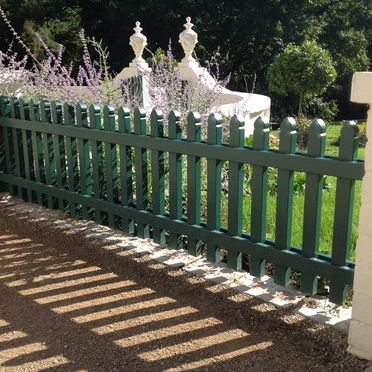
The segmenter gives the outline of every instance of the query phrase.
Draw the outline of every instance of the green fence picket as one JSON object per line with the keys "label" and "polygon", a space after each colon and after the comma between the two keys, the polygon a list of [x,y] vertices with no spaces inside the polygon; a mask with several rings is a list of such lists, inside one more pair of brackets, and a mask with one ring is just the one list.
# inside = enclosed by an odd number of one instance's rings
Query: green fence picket
{"label": "green fence picket", "polygon": [[[219,159],[214,159],[208,158],[207,161],[207,228],[210,230],[219,230],[221,226],[221,179],[222,161]],[[222,141],[222,118],[220,114],[211,114],[208,119],[207,130],[207,143],[211,145],[221,145]],[[207,242],[207,259],[212,262],[215,262],[219,260],[219,247],[211,242]]]}
{"label": "green fence picket", "polygon": [[[147,149],[140,147],[135,147],[135,172],[136,194],[136,206],[137,210],[148,210],[148,192]],[[134,134],[138,136],[146,136],[146,112],[141,108],[136,108],[134,112]],[[149,238],[149,225],[140,223],[137,223],[137,235],[141,238]]]}
{"label": "green fence picket", "polygon": [[[132,150],[130,146],[120,145],[119,149],[120,153],[120,174],[121,196],[121,204],[124,206],[133,206],[133,163]],[[131,125],[130,110],[123,106],[121,106],[118,112],[119,132],[128,134],[131,133]],[[122,222],[122,227],[123,231],[129,234],[134,234],[134,221],[131,219],[123,217]]]}
{"label": "green fence picket", "polygon": [[[244,170],[243,163],[237,162],[230,162],[229,167],[228,201],[228,234],[231,236],[240,236],[242,233],[242,218],[243,196],[243,188]],[[229,143],[230,147],[244,147],[244,129],[245,123],[243,119],[235,115],[234,115],[230,122],[230,139]],[[236,269],[241,269],[242,265],[242,253],[235,250],[228,249],[227,263],[229,267]]]}
{"label": "green fence picket", "polygon": [[[268,166],[253,165],[251,185],[252,192],[251,197],[251,240],[256,243],[261,242],[265,242],[266,238],[266,226],[267,204],[268,182]],[[269,151],[269,130],[270,126],[269,121],[260,117],[254,122],[253,148],[258,151]],[[258,255],[252,253],[249,257],[249,271],[252,276],[260,277],[265,274],[265,261]]]}
{"label": "green fence picket", "polygon": [[[99,199],[103,198],[103,146],[101,141],[91,140],[92,164],[92,172],[93,190],[93,194],[95,198]],[[101,118],[101,110],[99,106],[95,104],[91,104],[89,108],[89,126],[91,130],[95,130],[97,131],[102,129]],[[96,207],[94,212],[96,223],[101,224],[102,222],[102,211],[97,208]]]}
{"label": "green fence picket", "polygon": [[[43,145],[45,168],[45,178],[44,180],[47,185],[55,185],[55,164],[53,142],[53,136],[47,133],[43,133]],[[46,100],[42,100],[40,103],[40,109],[41,121],[45,123],[51,123],[51,113],[50,102]],[[54,208],[54,201],[52,196],[48,195],[47,198],[48,208]]]}
{"label": "green fence picket", "polygon": [[[200,157],[192,155],[187,155],[187,220],[190,225],[200,225],[201,199],[201,168]],[[195,112],[191,112],[187,117],[187,140],[190,142],[201,142],[201,118],[199,114]],[[200,255],[201,242],[189,236],[188,239],[188,253],[195,256]]]}
{"label": "green fence picket", "polygon": [[[104,143],[105,151],[105,160],[106,180],[107,200],[112,203],[118,200],[117,179],[117,157],[116,144],[114,143],[106,142]],[[105,131],[115,132],[115,112],[113,107],[105,105],[103,109],[103,126]],[[110,213],[108,215],[108,225],[111,227],[115,227],[115,218],[114,214]]]}
{"label": "green fence picket", "polygon": [[[56,179],[56,186],[63,189],[66,188],[66,158],[64,141],[64,137],[60,135],[53,134],[53,144],[55,157]],[[52,123],[55,125],[62,125],[63,121],[62,112],[62,107],[61,103],[57,101],[53,101],[51,104],[51,113]],[[58,198],[58,207],[60,211],[64,212],[65,210],[64,200],[62,198]]]}
{"label": "green fence picket", "polygon": [[[278,176],[277,197],[276,220],[275,247],[280,250],[285,250],[289,249],[291,242],[292,216],[293,204],[294,172],[286,169],[278,169]],[[280,129],[280,136],[279,153],[294,154],[296,150],[297,130],[296,132],[297,126],[293,118],[286,118],[281,122]],[[274,267],[274,282],[283,286],[287,286],[289,284],[291,268],[285,265],[275,264]]]}
{"label": "green fence picket", "polygon": [[[24,166],[21,166],[21,158],[23,158],[21,151],[22,148],[21,143],[20,131],[13,127],[11,132],[12,142],[12,147],[14,158],[12,155],[12,171],[15,176],[20,177],[21,175],[21,167],[24,168]],[[19,101],[15,97],[11,97],[9,102],[10,106],[10,114],[11,118],[16,119],[20,119],[19,105]],[[17,197],[22,197],[22,189],[20,186],[16,187],[14,185],[13,190],[13,194],[19,196]]]}
{"label": "green fence picket", "polygon": [[[332,255],[332,265],[339,267],[346,265],[346,261],[349,257],[352,228],[352,222],[355,187],[355,181],[347,178],[338,177],[336,187],[335,210],[333,232]],[[350,121],[344,124],[341,130],[340,144],[339,149],[339,160],[344,161],[348,161],[357,160],[358,142],[359,128],[355,122]],[[344,303],[347,294],[345,282],[341,280],[331,282],[330,289],[330,301],[337,303]]]}
{"label": "green fence picket", "polygon": [[[31,132],[25,129],[21,130],[23,153],[24,177],[28,180],[32,179],[33,162],[32,153],[32,149]],[[29,111],[29,102],[25,102],[22,98],[19,100],[20,114],[20,120],[30,120]],[[32,202],[32,190],[27,187],[25,196],[28,202]]]}
{"label": "green fence picket", "polygon": [[[313,258],[318,250],[320,234],[321,212],[322,193],[324,181],[322,175],[307,173],[306,180],[303,225],[303,233],[302,256],[309,258]],[[311,124],[308,137],[308,142],[307,155],[311,157],[322,157],[325,155],[326,137],[326,124],[321,120],[314,120]],[[301,290],[312,295],[317,292],[317,275],[307,271],[302,271],[301,276]]]}
{"label": "green fence picket", "polygon": [[[4,127],[3,126],[2,131],[4,154],[5,169],[6,173],[10,174],[12,173],[11,144],[12,143],[11,138],[11,134],[12,132],[10,128]],[[2,117],[9,118],[11,113],[10,108],[9,98],[1,95],[1,105]],[[8,188],[10,192],[14,192],[14,188],[12,184],[8,184]]]}
{"label": "green fence picket", "polygon": [[[92,186],[90,160],[90,156],[89,141],[83,138],[78,138],[78,145],[80,180],[80,191],[82,195],[87,195],[91,196],[92,192]],[[78,103],[76,106],[76,126],[82,128],[88,128],[88,117],[87,106],[83,103]],[[88,207],[86,205],[82,205],[82,218],[89,219]]]}
{"label": "green fence picket", "polygon": [[[182,220],[182,155],[178,153],[169,152],[169,208],[170,218],[173,220]],[[173,110],[169,113],[168,120],[168,132],[169,140],[180,140],[182,137],[182,131],[180,121],[180,112]],[[170,231],[169,238],[169,246],[174,249],[180,249],[182,242],[182,235],[175,232]]]}
{"label": "green fence picket", "polygon": [[[164,162],[164,152],[156,150],[151,150],[151,159],[152,191],[152,212],[156,215],[164,215],[165,211],[165,198],[164,179],[165,175]],[[164,137],[164,132],[163,115],[160,110],[154,109],[151,114],[151,136],[162,138]],[[153,232],[153,238],[156,243],[161,244],[165,244],[165,231],[154,227]]]}
{"label": "green fence picket", "polygon": [[[77,147],[76,138],[66,135],[65,140],[66,155],[67,167],[67,171],[68,187],[69,191],[76,192],[78,189],[78,168]],[[64,120],[63,124],[67,127],[75,127],[75,114],[73,105],[65,102],[63,106],[63,116]],[[68,200],[69,213],[74,217],[77,213],[77,205],[72,200]]]}
{"label": "green fence picket", "polygon": [[[36,131],[37,130],[32,130],[31,132],[32,150],[34,162],[34,169],[35,181],[39,183],[41,182],[44,170],[44,161],[42,136],[41,133]],[[40,108],[39,101],[35,99],[31,99],[29,104],[30,116],[30,120],[34,122],[40,122]],[[40,191],[36,191],[36,196],[37,202],[39,205],[43,205],[43,199],[44,199],[43,195]]]}

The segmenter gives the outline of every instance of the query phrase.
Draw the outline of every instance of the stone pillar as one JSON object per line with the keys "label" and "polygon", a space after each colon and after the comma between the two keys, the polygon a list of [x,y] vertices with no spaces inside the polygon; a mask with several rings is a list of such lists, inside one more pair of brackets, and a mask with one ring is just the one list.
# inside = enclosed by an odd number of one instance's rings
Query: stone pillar
{"label": "stone pillar", "polygon": [[372,359],[372,72],[358,72],[353,75],[351,98],[351,102],[369,104],[369,108],[366,128],[368,141],[365,153],[365,174],[362,185],[362,202],[359,220],[359,234],[356,249],[356,262],[354,282],[354,291],[352,311],[352,318],[349,331],[349,346],[348,351],[362,358],[368,359]]}

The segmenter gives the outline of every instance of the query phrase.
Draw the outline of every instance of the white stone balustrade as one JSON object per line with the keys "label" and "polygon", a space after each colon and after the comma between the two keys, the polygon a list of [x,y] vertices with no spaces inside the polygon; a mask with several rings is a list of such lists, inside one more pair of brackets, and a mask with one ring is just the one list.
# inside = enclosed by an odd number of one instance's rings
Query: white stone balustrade
{"label": "white stone balustrade", "polygon": [[362,202],[359,219],[359,234],[356,249],[356,263],[354,281],[354,290],[352,312],[352,318],[349,331],[349,346],[348,351],[362,358],[372,359],[372,244],[372,227],[371,223],[372,219],[372,119],[372,72],[358,72],[353,75],[351,98],[351,102],[369,104],[369,108],[366,131],[367,137],[371,141],[367,142],[365,153],[365,175],[362,184]]}

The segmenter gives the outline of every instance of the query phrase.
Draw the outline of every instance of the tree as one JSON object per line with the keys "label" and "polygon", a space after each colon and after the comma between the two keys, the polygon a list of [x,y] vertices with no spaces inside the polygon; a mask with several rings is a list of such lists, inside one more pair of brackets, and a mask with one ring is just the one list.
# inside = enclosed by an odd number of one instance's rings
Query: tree
{"label": "tree", "polygon": [[336,78],[336,71],[329,53],[318,45],[315,41],[305,41],[302,45],[288,44],[284,51],[276,56],[273,62],[268,69],[267,77],[270,90],[280,95],[286,95],[292,93],[298,97],[298,117],[303,116],[303,102],[305,98],[311,98],[323,93],[327,88]]}

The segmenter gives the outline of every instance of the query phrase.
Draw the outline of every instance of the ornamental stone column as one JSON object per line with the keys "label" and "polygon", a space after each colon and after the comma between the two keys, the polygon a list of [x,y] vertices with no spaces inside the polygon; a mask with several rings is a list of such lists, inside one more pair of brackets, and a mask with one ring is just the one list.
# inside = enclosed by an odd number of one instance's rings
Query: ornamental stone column
{"label": "ornamental stone column", "polygon": [[372,359],[372,72],[358,72],[353,74],[351,97],[351,101],[357,103],[369,104],[366,132],[369,141],[366,146],[365,153],[365,174],[362,184],[362,201],[359,220],[359,234],[356,249],[356,261],[354,281],[354,290],[352,312],[352,318],[349,331],[349,346],[348,351],[362,358]]}

